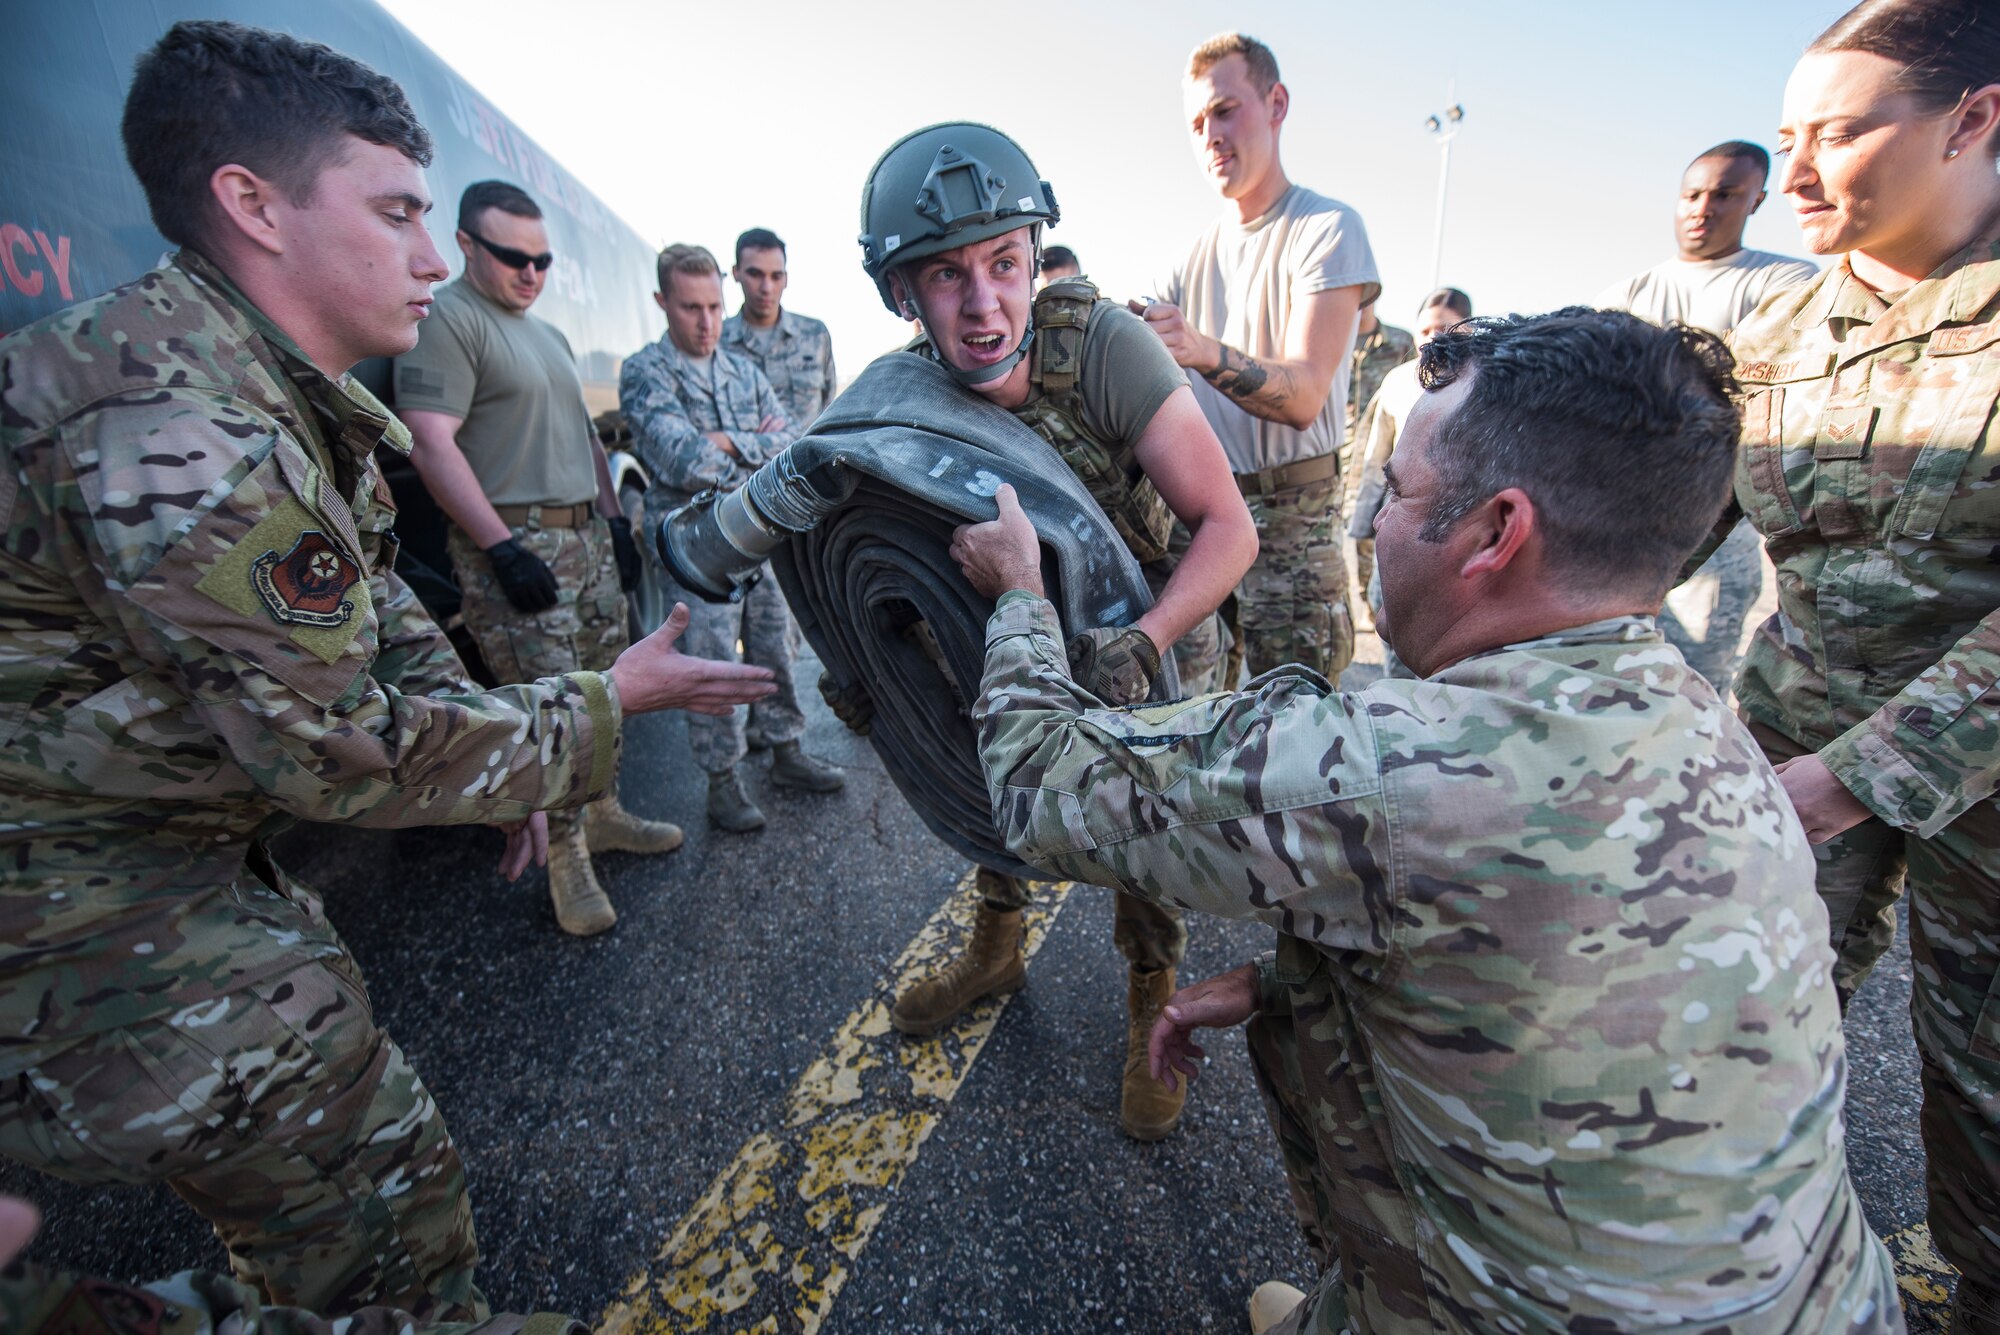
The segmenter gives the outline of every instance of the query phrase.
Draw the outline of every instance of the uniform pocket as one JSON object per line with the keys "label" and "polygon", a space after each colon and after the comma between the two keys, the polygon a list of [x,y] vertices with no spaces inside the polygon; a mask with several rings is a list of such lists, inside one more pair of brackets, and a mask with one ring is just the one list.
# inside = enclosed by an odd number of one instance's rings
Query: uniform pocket
{"label": "uniform pocket", "polygon": [[200,1050],[182,1042],[171,1025],[157,1023],[101,1034],[21,1073],[13,1099],[0,1094],[0,1111],[5,1117],[0,1149],[58,1176],[87,1183],[157,1183],[186,1172],[233,1148],[243,1130],[239,1107],[225,1085],[218,1065]]}
{"label": "uniform pocket", "polygon": [[1772,387],[1751,393],[1744,402],[1742,443],[1738,463],[1737,491],[1740,502],[1758,530],[1768,537],[1791,535],[1805,528],[1799,508],[1787,482],[1783,448],[1784,388]]}
{"label": "uniform pocket", "polygon": [[350,1089],[362,1084],[379,1046],[371,1008],[357,981],[331,961],[312,963],[259,982],[211,1005],[227,1009],[210,1022],[196,1007],[175,1018],[173,1030],[189,1050],[202,1053],[232,1097],[227,1101],[246,1134],[270,1137],[289,1122],[315,1127],[325,1118],[312,1116]]}
{"label": "uniform pocket", "polygon": [[2000,350],[1991,325],[1983,339],[1948,339],[1946,335],[1976,333],[1967,329],[1938,331],[1925,358],[1919,363],[1892,422],[1905,436],[1923,440],[1894,515],[1893,528],[1898,535],[1920,538],[1989,537],[2000,535],[2000,459],[1993,450],[1991,425],[2000,391]]}

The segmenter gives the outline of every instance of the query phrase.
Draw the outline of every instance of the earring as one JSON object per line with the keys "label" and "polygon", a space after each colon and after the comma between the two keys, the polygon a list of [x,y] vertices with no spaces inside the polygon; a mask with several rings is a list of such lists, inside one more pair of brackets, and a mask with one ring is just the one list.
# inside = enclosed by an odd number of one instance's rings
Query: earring
{"label": "earring", "polygon": [[1945,155],[1946,160],[1954,159],[1959,156],[1960,150],[1954,148],[1947,151]]}

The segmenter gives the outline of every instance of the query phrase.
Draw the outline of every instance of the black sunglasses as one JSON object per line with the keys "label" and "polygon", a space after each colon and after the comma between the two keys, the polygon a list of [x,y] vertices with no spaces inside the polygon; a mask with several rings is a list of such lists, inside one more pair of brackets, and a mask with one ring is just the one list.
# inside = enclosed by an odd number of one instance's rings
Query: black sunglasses
{"label": "black sunglasses", "polygon": [[553,253],[544,252],[538,255],[531,255],[523,251],[498,245],[471,231],[464,232],[504,265],[517,271],[532,265],[538,271],[546,271],[553,262]]}

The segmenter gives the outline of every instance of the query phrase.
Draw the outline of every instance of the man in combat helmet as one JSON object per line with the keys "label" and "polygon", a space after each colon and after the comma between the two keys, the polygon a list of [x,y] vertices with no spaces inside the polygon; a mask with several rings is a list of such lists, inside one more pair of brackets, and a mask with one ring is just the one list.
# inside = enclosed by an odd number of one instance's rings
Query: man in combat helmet
{"label": "man in combat helmet", "polygon": [[[1088,489],[1143,570],[1155,604],[1129,628],[1091,628],[1071,640],[1071,661],[1089,689],[1111,704],[1144,700],[1169,648],[1186,694],[1213,690],[1225,647],[1217,610],[1256,557],[1256,533],[1220,445],[1173,358],[1138,318],[1079,277],[1034,290],[1043,229],[1060,219],[1053,193],[1019,145],[992,127],[958,121],[917,130],[892,145],[873,166],[861,202],[863,265],[892,313],[921,323],[921,336],[908,350],[929,356],[969,393],[1009,411],[1048,441]],[[1129,1025],[1120,1119],[1126,1133],[1144,1141],[1164,1137],[1178,1125],[1184,1094],[1149,1078],[1147,1038],[1187,946],[1180,912],[1119,894],[1114,939],[1129,961]],[[905,1035],[935,1034],[975,1001],[1019,988],[1025,976],[1022,911],[1029,897],[1024,882],[982,866],[976,874],[981,899],[967,950],[898,996],[891,1019]],[[1192,535],[1184,554],[1170,562],[1167,542],[1177,518]]]}

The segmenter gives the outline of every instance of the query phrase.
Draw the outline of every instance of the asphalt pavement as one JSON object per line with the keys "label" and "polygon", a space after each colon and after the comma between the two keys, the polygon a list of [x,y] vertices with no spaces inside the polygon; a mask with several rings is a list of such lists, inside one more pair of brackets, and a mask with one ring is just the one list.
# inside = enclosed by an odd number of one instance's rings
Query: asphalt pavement
{"label": "asphalt pavement", "polygon": [[[612,1330],[818,1330],[830,1333],[1242,1330],[1244,1300],[1264,1278],[1309,1284],[1314,1262],[1299,1238],[1239,1036],[1220,1037],[1178,1134],[1154,1146],[1129,1142],[1115,1124],[1124,1041],[1124,963],[1113,947],[1111,895],[1091,886],[1044,894],[1029,986],[933,1045],[906,1043],[887,1031],[880,1008],[899,975],[963,928],[963,864],[922,828],[863,741],[846,734],[808,689],[808,750],[845,767],[847,790],[825,798],[773,790],[766,756],[752,756],[750,789],[771,819],[765,832],[738,837],[708,830],[680,719],[657,715],[632,722],[622,790],[631,809],[685,825],[687,846],[664,858],[600,857],[597,868],[622,917],[612,934],[583,942],[558,932],[538,873],[511,887],[494,872],[501,841],[487,830],[366,831],[305,827],[284,837],[279,857],[317,887],[368,978],[378,1017],[429,1084],[464,1155],[483,1256],[479,1279],[496,1309],[569,1311]],[[1944,1291],[1925,1268],[1916,1066],[1907,1016],[1909,960],[1901,944],[1859,997],[1850,1019],[1849,1159],[1872,1225],[1911,1258],[1912,1330],[1934,1330]],[[35,1199],[48,1217],[31,1257],[125,1280],[226,1263],[208,1229],[163,1186],[85,1190],[0,1164],[0,1191]],[[1234,966],[1265,948],[1265,930],[1196,918],[1183,981]]]}

